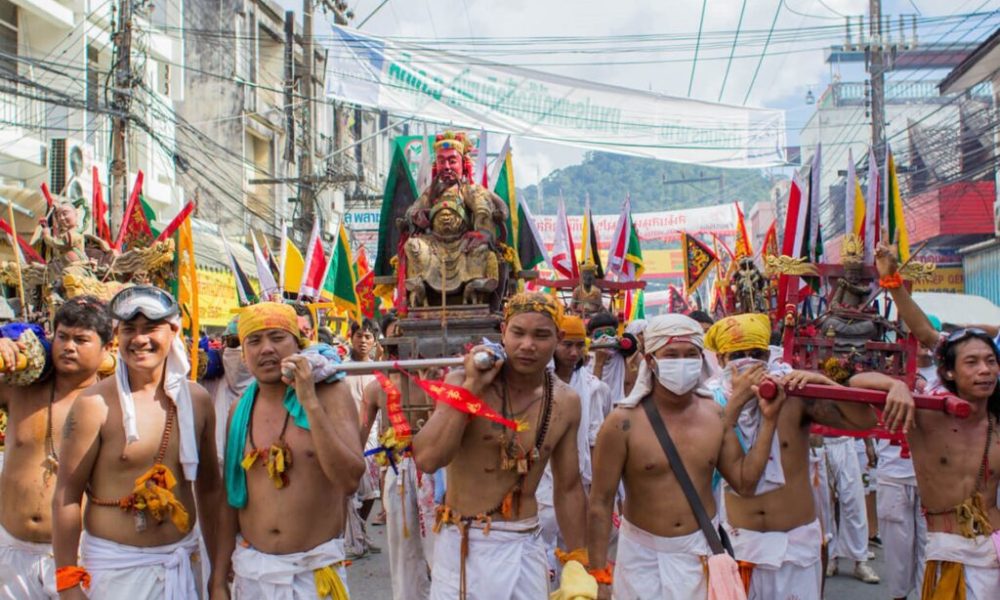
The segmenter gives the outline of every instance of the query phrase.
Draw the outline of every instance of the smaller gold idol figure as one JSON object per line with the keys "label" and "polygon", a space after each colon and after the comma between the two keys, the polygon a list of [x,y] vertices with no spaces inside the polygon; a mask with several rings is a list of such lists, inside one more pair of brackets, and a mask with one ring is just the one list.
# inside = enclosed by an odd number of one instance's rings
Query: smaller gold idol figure
{"label": "smaller gold idol figure", "polygon": [[573,312],[585,319],[604,309],[602,291],[596,284],[596,265],[589,261],[582,264],[580,268],[580,284],[573,289],[571,300],[571,308]]}

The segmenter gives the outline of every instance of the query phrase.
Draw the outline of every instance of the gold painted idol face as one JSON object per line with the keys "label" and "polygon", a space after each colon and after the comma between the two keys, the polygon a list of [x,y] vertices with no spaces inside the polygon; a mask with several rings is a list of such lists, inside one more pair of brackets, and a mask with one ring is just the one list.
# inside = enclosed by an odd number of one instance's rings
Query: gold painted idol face
{"label": "gold painted idol face", "polygon": [[460,233],[463,225],[462,220],[456,211],[446,208],[439,211],[434,217],[433,228],[435,233],[444,234],[453,234]]}

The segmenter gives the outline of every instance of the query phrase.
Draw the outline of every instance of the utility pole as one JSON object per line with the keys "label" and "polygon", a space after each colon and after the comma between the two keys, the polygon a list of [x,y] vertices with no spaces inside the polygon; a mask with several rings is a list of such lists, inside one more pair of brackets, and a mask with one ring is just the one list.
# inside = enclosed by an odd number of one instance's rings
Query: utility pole
{"label": "utility pole", "polygon": [[119,0],[117,26],[112,38],[115,60],[114,86],[112,105],[114,112],[112,119],[112,159],[110,167],[111,179],[111,187],[109,200],[111,212],[111,227],[112,235],[116,235],[122,223],[128,195],[126,142],[132,95],[133,77],[131,67],[132,18],[133,12],[132,0]]}
{"label": "utility pole", "polygon": [[303,0],[303,31],[302,35],[303,57],[302,75],[300,79],[300,90],[303,100],[301,136],[302,142],[302,152],[299,164],[299,218],[297,226],[304,240],[315,219],[313,171],[312,161],[313,157],[314,126],[315,122],[312,103],[314,59],[313,48],[313,0]]}
{"label": "utility pole", "polygon": [[284,160],[290,163],[295,164],[295,151],[294,142],[295,124],[293,108],[294,104],[294,11],[285,11],[284,32],[285,36],[284,59],[284,102],[285,132],[286,138],[284,152]]}
{"label": "utility pole", "polygon": [[869,56],[869,68],[871,87],[872,148],[879,163],[884,163],[885,151],[885,63],[883,49],[883,34],[881,4],[881,0],[869,0],[869,38],[868,42]]}

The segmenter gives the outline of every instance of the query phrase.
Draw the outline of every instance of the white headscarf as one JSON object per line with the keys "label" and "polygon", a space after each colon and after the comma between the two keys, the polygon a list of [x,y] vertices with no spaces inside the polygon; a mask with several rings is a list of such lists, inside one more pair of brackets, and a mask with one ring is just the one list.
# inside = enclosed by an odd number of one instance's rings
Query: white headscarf
{"label": "white headscarf", "polygon": [[[704,348],[704,333],[700,323],[684,315],[672,313],[655,317],[649,320],[644,330],[645,352],[650,354],[655,352],[673,341],[687,341],[701,350]],[[654,383],[653,373],[649,370],[646,360],[642,360],[637,374],[635,383],[631,392],[619,405],[626,407],[634,407],[646,396],[652,392]]]}
{"label": "white headscarf", "polygon": [[628,324],[625,328],[624,332],[632,335],[637,336],[644,333],[646,328],[648,324],[648,321],[644,319],[636,319]]}
{"label": "white headscarf", "polygon": [[[178,332],[174,337],[167,357],[163,384],[165,393],[173,402],[176,408],[177,420],[177,427],[180,437],[180,461],[182,465],[185,479],[193,482],[196,478],[199,460],[194,420],[193,405],[187,381],[190,365],[182,335]],[[134,400],[130,386],[127,367],[120,347],[115,376],[127,445],[139,440]],[[179,317],[170,321],[170,324],[179,326],[180,322]]]}

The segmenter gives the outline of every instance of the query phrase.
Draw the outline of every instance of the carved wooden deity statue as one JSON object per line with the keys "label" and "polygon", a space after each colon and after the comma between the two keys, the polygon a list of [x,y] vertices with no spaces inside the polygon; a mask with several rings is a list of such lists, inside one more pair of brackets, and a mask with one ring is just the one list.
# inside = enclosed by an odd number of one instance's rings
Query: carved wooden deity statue
{"label": "carved wooden deity statue", "polygon": [[436,137],[434,177],[431,185],[406,212],[412,233],[404,245],[405,261],[405,283],[411,307],[429,306],[428,292],[445,296],[445,303],[471,304],[488,303],[490,294],[498,287],[500,258],[497,231],[506,222],[507,212],[504,202],[481,186],[471,182],[470,146],[464,135],[447,132]]}
{"label": "carved wooden deity statue", "polygon": [[89,260],[85,250],[85,236],[77,230],[78,218],[75,206],[67,203],[62,203],[55,208],[54,217],[55,232],[51,231],[45,219],[41,220],[43,243],[53,251],[52,262],[63,274],[67,273],[80,276],[90,275]]}
{"label": "carved wooden deity statue", "polygon": [[870,281],[865,280],[863,272],[864,247],[857,235],[850,234],[845,237],[842,252],[843,276],[837,279],[835,288],[830,299],[829,313],[821,320],[821,328],[826,336],[835,340],[835,350],[840,351],[863,349],[866,341],[881,339],[884,327],[877,312],[865,304],[871,292]]}
{"label": "carved wooden deity statue", "polygon": [[595,284],[596,276],[596,266],[591,262],[586,262],[580,266],[581,280],[579,285],[572,291],[571,306],[572,311],[585,319],[604,309],[601,289]]}

